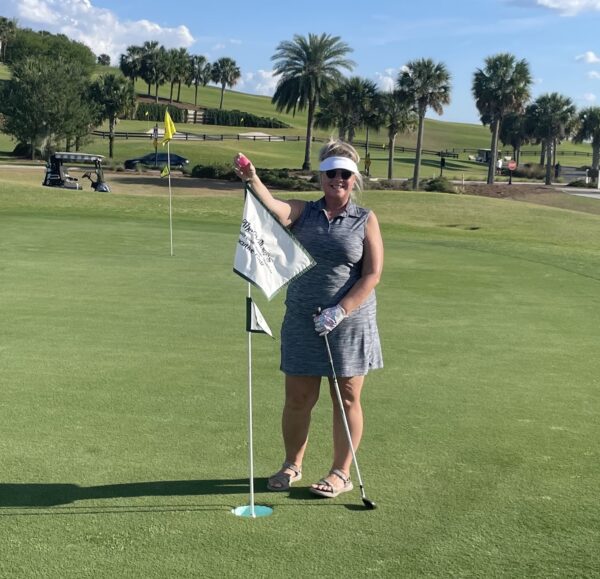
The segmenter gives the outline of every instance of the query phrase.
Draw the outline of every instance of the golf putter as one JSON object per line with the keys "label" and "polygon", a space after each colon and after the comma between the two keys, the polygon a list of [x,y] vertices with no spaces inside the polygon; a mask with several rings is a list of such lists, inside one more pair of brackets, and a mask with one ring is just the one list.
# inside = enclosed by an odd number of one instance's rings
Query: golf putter
{"label": "golf putter", "polygon": [[[364,505],[367,509],[372,510],[376,508],[376,503],[368,498],[367,498],[364,487],[352,441],[351,435],[338,383],[327,333],[323,337],[324,339],[331,368],[335,391],[339,405],[344,426],[350,449],[352,454],[352,458],[359,483],[362,501]],[[318,308],[317,313],[321,314],[321,308]]]}

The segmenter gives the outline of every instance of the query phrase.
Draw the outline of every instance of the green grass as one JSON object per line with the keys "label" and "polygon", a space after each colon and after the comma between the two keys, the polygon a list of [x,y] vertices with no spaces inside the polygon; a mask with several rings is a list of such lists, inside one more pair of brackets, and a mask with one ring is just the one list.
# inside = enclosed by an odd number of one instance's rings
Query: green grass
{"label": "green grass", "polygon": [[[330,402],[325,394],[316,408],[304,479],[289,495],[265,493],[265,479],[283,460],[278,430],[283,381],[278,369],[278,343],[262,335],[253,338],[255,468],[258,503],[274,506],[274,516],[253,521],[233,517],[229,509],[247,503],[247,336],[244,330],[245,283],[231,272],[242,202],[239,194],[184,197],[174,191],[174,257],[169,256],[167,198],[45,190],[31,176],[21,183],[4,177],[0,183],[0,224],[2,327],[0,353],[2,479],[0,483],[0,575],[8,577],[236,577],[241,576],[406,577],[597,577],[600,512],[597,499],[599,426],[599,356],[600,216],[588,212],[591,200],[569,198],[568,208],[434,193],[368,193],[363,198],[381,220],[386,252],[384,277],[378,291],[379,317],[386,367],[368,376],[365,391],[366,432],[358,456],[368,495],[380,505],[373,513],[361,510],[358,490],[333,501],[314,500],[304,487],[326,473],[330,454]],[[280,328],[283,297],[267,302],[255,290],[254,297],[274,330]]]}

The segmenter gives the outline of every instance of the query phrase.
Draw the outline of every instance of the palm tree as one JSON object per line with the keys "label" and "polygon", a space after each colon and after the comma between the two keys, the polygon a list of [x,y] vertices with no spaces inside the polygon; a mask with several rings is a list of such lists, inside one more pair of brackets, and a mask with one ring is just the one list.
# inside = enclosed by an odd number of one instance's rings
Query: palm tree
{"label": "palm tree", "polygon": [[381,95],[380,108],[380,116],[382,124],[387,129],[388,143],[388,164],[387,179],[393,179],[393,166],[395,147],[395,141],[398,134],[413,132],[419,123],[419,118],[413,107],[411,102],[405,98],[405,95],[396,91]]}
{"label": "palm tree", "polygon": [[198,90],[199,86],[206,86],[211,78],[211,66],[207,61],[205,57],[201,55],[191,55],[188,61],[187,73],[185,79],[186,86],[190,87],[193,84],[195,88],[194,99],[194,105],[197,106]]}
{"label": "palm tree", "polygon": [[131,45],[126,48],[126,53],[120,55],[119,64],[119,68],[125,77],[131,79],[134,84],[138,78],[142,78],[142,59],[144,52],[142,46]]}
{"label": "palm tree", "polygon": [[520,153],[522,145],[529,142],[529,135],[527,135],[525,118],[522,114],[514,113],[508,113],[503,119],[500,126],[499,137],[504,146],[511,146],[513,150],[513,156],[518,165],[520,161]]}
{"label": "palm tree", "polygon": [[488,170],[487,184],[494,184],[495,164],[498,157],[498,138],[502,121],[508,113],[521,113],[530,96],[530,88],[532,81],[528,63],[525,59],[517,61],[515,56],[507,52],[485,58],[485,69],[477,69],[473,78],[472,91],[483,125],[489,125],[492,133],[491,142],[491,155]]}
{"label": "palm tree", "polygon": [[111,73],[99,77],[92,83],[91,90],[91,97],[97,108],[98,116],[97,120],[100,122],[107,119],[109,123],[109,157],[113,159],[114,145],[114,131],[118,117],[128,114],[132,111],[135,106],[135,92],[132,82],[120,75]]}
{"label": "palm tree", "polygon": [[577,129],[573,137],[574,142],[579,143],[586,141],[591,141],[592,147],[592,168],[596,176],[596,184],[598,177],[598,171],[600,167],[600,107],[596,106],[592,106],[581,110],[578,116],[578,124]]}
{"label": "palm tree", "polygon": [[188,71],[190,56],[186,48],[174,48],[167,51],[167,57],[166,78],[170,83],[170,97],[169,102],[173,102],[173,96],[174,86],[178,84],[177,102],[180,102],[181,84],[185,78]]}
{"label": "palm tree", "polygon": [[558,140],[566,137],[573,127],[576,109],[570,98],[558,93],[549,93],[540,96],[532,104],[527,107],[526,116],[531,134],[541,140],[545,144],[546,158],[546,169],[545,184],[550,186],[552,176],[553,154]]}
{"label": "palm tree", "polygon": [[16,20],[0,16],[0,59],[2,62],[6,62],[6,53],[9,42],[16,36],[17,31]]}
{"label": "palm tree", "polygon": [[211,80],[221,86],[220,104],[218,109],[222,109],[223,103],[224,91],[226,87],[234,87],[241,76],[241,72],[235,61],[233,59],[226,57],[222,57],[212,64],[211,73]]}
{"label": "palm tree", "polygon": [[340,69],[352,70],[354,62],[345,57],[352,49],[337,36],[332,36],[324,33],[319,35],[309,33],[308,37],[294,35],[293,41],[281,41],[271,59],[274,63],[274,75],[280,75],[272,101],[278,111],[292,112],[307,110],[307,124],[305,154],[302,169],[310,170],[311,145],[316,112],[321,98],[328,93],[340,82],[342,77]]}
{"label": "palm tree", "polygon": [[155,101],[158,102],[158,92],[160,85],[165,82],[168,66],[168,61],[167,52],[164,46],[159,45],[158,41],[146,41],[141,48],[142,49],[141,64],[141,69],[140,76],[148,84],[148,97],[151,93],[151,87],[155,85]]}
{"label": "palm tree", "polygon": [[345,114],[342,96],[340,95],[341,87],[336,87],[333,91],[322,96],[320,100],[319,109],[315,114],[314,119],[314,127],[328,130],[335,126],[338,130],[338,138],[341,140],[346,140],[346,125]]}
{"label": "palm tree", "polygon": [[424,122],[427,110],[431,108],[439,115],[443,114],[443,105],[449,104],[451,87],[450,83],[451,77],[443,63],[436,63],[431,59],[418,59],[407,63],[399,75],[397,81],[397,87],[400,92],[412,105],[418,116],[419,121],[417,139],[416,154],[412,185],[413,189],[418,189],[421,158],[423,144]]}
{"label": "palm tree", "polygon": [[358,77],[352,77],[345,80],[329,94],[321,98],[320,109],[315,115],[315,126],[328,129],[332,126],[338,127],[338,137],[352,144],[357,130],[367,125],[370,113],[375,107],[375,102],[378,96],[378,91],[374,82]]}

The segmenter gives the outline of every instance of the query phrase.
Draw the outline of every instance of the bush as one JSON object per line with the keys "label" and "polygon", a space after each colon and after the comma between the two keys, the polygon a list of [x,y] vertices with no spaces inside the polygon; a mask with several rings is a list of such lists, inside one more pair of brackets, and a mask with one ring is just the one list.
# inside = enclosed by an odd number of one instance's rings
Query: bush
{"label": "bush", "polygon": [[318,190],[321,188],[319,180],[308,179],[296,176],[286,169],[278,170],[258,170],[258,174],[265,185],[274,188],[292,191],[297,191]]}
{"label": "bush", "polygon": [[[321,188],[317,180],[316,184],[312,179],[301,178],[295,175],[287,169],[256,169],[263,183],[269,187],[291,191],[296,191],[317,190]],[[194,166],[191,172],[192,177],[208,179],[237,180],[238,178],[230,165],[215,164],[217,165],[198,165]]]}
{"label": "bush", "polygon": [[142,102],[138,104],[134,117],[137,120],[146,120],[158,122],[164,122],[165,110],[169,108],[169,113],[174,123],[181,123],[185,122],[184,114],[184,110],[173,106],[169,107],[165,104],[149,103]]}
{"label": "bush", "polygon": [[456,193],[456,190],[452,183],[445,177],[441,176],[421,182],[421,187],[426,191],[432,191],[452,193]]}
{"label": "bush", "polygon": [[546,171],[545,166],[538,164],[525,164],[523,165],[519,165],[513,172],[513,177],[523,178],[537,180],[541,180],[545,179]]}
{"label": "bush", "polygon": [[411,186],[410,180],[406,179],[394,179],[390,180],[386,179],[381,179],[373,180],[365,179],[364,184],[364,190],[398,190],[403,191],[410,190]]}
{"label": "bush", "polygon": [[585,179],[578,179],[567,184],[568,187],[583,188],[591,188],[595,189],[597,188],[596,184],[592,181],[588,183],[586,183]]}
{"label": "bush", "polygon": [[204,124],[211,124],[225,126],[252,127],[253,128],[290,128],[290,125],[275,118],[265,117],[260,117],[251,113],[235,110],[208,109],[204,111]]}
{"label": "bush", "polygon": [[234,180],[238,178],[231,166],[222,164],[215,165],[198,165],[194,166],[191,172],[192,177],[210,179]]}

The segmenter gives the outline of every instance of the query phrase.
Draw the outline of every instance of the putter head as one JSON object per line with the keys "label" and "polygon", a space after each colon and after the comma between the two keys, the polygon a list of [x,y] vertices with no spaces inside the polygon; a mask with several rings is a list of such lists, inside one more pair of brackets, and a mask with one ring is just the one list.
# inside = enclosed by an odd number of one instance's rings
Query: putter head
{"label": "putter head", "polygon": [[361,499],[364,505],[368,510],[372,510],[376,509],[377,506],[375,502],[365,497]]}

